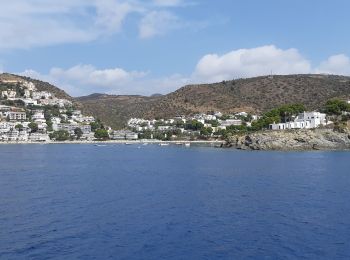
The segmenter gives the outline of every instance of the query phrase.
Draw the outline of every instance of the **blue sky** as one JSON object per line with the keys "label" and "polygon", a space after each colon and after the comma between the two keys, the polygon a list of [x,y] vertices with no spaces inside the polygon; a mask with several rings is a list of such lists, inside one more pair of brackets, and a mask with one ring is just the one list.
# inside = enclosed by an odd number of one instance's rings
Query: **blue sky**
{"label": "blue sky", "polygon": [[50,0],[13,0],[2,4],[0,11],[0,70],[13,73],[17,73],[49,81],[55,84],[74,96],[84,95],[96,92],[115,94],[138,94],[167,93],[187,84],[219,81],[227,79],[265,75],[271,71],[275,74],[314,73],[326,73],[350,75],[350,35],[348,34],[350,2],[343,0],[307,0],[264,0],[187,0]]}

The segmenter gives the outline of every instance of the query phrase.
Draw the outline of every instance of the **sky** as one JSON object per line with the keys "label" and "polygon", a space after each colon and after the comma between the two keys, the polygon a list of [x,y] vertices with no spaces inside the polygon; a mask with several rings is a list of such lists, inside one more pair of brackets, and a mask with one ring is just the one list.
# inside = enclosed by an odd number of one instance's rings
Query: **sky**
{"label": "sky", "polygon": [[50,82],[63,89],[73,96],[89,95],[93,93],[150,95],[157,93],[166,94],[188,84],[209,83],[226,80],[274,74],[319,73],[350,75],[350,36],[349,32],[350,18],[350,1],[344,0],[184,0],[0,0],[0,71],[24,75]]}

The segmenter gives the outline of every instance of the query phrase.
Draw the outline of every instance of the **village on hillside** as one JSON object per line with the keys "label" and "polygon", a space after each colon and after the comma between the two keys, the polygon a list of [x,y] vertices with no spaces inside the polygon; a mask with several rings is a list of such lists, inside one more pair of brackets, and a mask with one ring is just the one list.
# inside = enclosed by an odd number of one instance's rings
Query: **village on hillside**
{"label": "village on hillside", "polygon": [[298,129],[312,129],[334,125],[333,119],[336,123],[336,127],[341,128],[341,122],[348,122],[350,111],[350,101],[331,100],[327,102],[324,113],[316,111],[306,112],[306,108],[301,104],[285,105],[259,115],[243,112],[228,114],[224,114],[218,111],[205,113],[200,113],[189,116],[181,115],[172,118],[156,119],[130,118],[124,130],[114,130],[104,125],[92,116],[86,116],[78,109],[74,105],[70,100],[59,98],[49,91],[39,91],[34,83],[24,80],[0,80],[0,142],[38,142],[69,141],[124,140],[130,140],[149,139],[166,141],[173,140],[222,140],[233,134],[263,130],[278,131]]}
{"label": "village on hillside", "polygon": [[73,138],[83,140],[92,140],[94,136],[91,125],[96,120],[91,116],[84,116],[80,110],[75,110],[72,102],[66,99],[57,98],[54,94],[47,91],[39,91],[33,83],[23,80],[1,80],[0,83],[0,141],[7,142],[48,142],[51,140],[67,140]]}

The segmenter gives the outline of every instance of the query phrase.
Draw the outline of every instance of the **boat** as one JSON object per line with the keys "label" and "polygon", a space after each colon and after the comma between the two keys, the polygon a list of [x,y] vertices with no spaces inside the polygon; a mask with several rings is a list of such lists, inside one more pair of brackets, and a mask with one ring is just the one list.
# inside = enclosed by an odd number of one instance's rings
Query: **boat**
{"label": "boat", "polygon": [[184,143],[185,147],[190,147],[192,145],[189,143],[185,143],[185,145]]}
{"label": "boat", "polygon": [[168,143],[159,143],[159,146],[168,146],[170,144]]}

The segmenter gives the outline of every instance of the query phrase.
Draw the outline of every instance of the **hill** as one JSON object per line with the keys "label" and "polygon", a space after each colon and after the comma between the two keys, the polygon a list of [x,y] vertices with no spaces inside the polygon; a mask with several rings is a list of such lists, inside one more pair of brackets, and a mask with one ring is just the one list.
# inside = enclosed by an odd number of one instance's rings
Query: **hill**
{"label": "hill", "polygon": [[49,83],[38,80],[23,76],[20,76],[12,74],[7,73],[4,73],[0,74],[0,81],[26,81],[34,83],[36,87],[39,91],[47,91],[52,93],[58,98],[66,99],[72,101],[74,101],[74,99],[64,91],[57,87]]}
{"label": "hill", "polygon": [[254,113],[260,113],[284,104],[303,103],[309,110],[320,109],[330,98],[350,99],[350,77],[330,75],[304,75],[268,76],[228,81],[211,84],[192,85],[186,86],[166,95],[153,95],[149,97],[133,95],[109,95],[96,93],[88,96],[73,98],[65,92],[52,84],[38,80],[11,74],[5,73],[0,75],[0,80],[25,80],[34,83],[39,90],[54,93],[56,97],[73,101],[76,107],[82,110],[86,114],[90,114],[102,120],[105,124],[117,128],[123,127],[128,119],[133,117],[152,118],[167,118],[179,115],[186,115],[203,112],[216,111],[227,113],[244,111]]}
{"label": "hill", "polygon": [[243,111],[257,113],[271,109],[284,104],[298,103],[302,103],[310,110],[321,108],[327,100],[332,98],[349,99],[350,95],[350,77],[330,75],[290,75],[286,76],[269,76],[235,80],[231,81],[225,81],[213,84],[191,85],[183,87],[167,95],[146,97],[142,96],[121,96],[94,94],[89,96],[76,98],[82,104],[86,113],[90,113],[99,118],[105,123],[114,127],[122,127],[129,118],[133,117],[156,118],[165,118],[178,115],[212,111],[220,111],[224,113]]}

